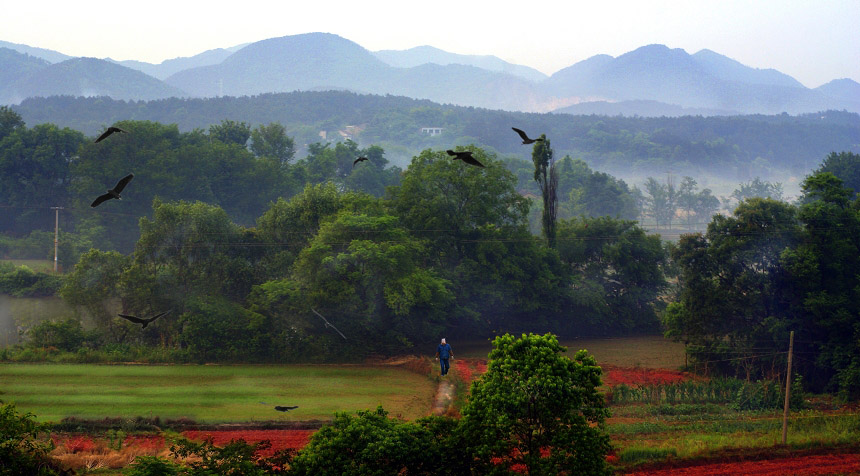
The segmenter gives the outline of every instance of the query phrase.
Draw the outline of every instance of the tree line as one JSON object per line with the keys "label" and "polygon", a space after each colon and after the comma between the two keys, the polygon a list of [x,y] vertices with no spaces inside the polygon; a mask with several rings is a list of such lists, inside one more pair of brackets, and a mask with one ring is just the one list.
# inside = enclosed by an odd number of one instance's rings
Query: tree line
{"label": "tree line", "polygon": [[[101,97],[87,98],[59,97],[26,99],[15,109],[31,124],[54,123],[94,135],[106,125],[129,118],[176,124],[183,131],[206,129],[220,118],[228,117],[254,125],[277,122],[285,125],[298,144],[311,144],[319,140],[319,130],[332,135],[352,125],[361,129],[355,140],[362,144],[377,144],[386,148],[395,163],[403,167],[413,155],[425,148],[451,144],[484,144],[500,154],[512,154],[527,160],[529,154],[510,133],[511,124],[544,133],[553,140],[558,154],[582,158],[594,167],[618,175],[634,174],[638,176],[662,174],[669,169],[681,175],[700,176],[709,174],[729,180],[747,180],[758,175],[772,181],[776,173],[806,174],[821,157],[833,150],[856,151],[860,136],[860,115],[835,111],[801,115],[703,117],[699,116],[647,118],[640,117],[574,116],[563,114],[535,114],[436,104],[430,101],[393,96],[363,95],[341,91],[263,94],[258,96],[144,101],[124,101]],[[422,127],[441,127],[442,135],[430,136],[421,132]],[[302,146],[298,156],[305,154]]]}
{"label": "tree line", "polygon": [[850,399],[860,396],[860,312],[858,308],[860,241],[860,199],[855,191],[860,179],[860,155],[844,152],[830,154],[819,168],[802,183],[803,195],[796,205],[768,198],[751,198],[740,202],[732,216],[715,215],[705,232],[682,236],[672,254],[672,260],[678,271],[679,291],[662,316],[667,334],[685,343],[704,369],[741,375],[748,379],[776,377],[784,373],[789,331],[796,332],[794,368],[812,390],[838,392]]}
{"label": "tree line", "polygon": [[[19,114],[6,107],[0,107],[0,190],[4,199],[0,206],[0,253],[29,258],[53,257],[52,207],[61,207],[59,262],[69,268],[90,247],[130,252],[138,237],[137,218],[151,213],[151,199],[201,201],[221,206],[237,224],[250,225],[277,198],[294,196],[308,183],[334,182],[343,190],[362,191],[381,198],[387,186],[400,184],[402,169],[389,163],[384,148],[374,145],[362,148],[354,141],[309,143],[305,158],[296,159],[297,143],[277,121],[252,127],[248,123],[225,119],[204,129],[180,132],[177,126],[143,121],[123,121],[118,123],[135,134],[95,145],[80,132],[46,123],[28,129]],[[702,226],[718,204],[710,189],[699,190],[695,180],[687,176],[678,188],[650,177],[641,189],[608,174],[593,170],[583,159],[565,156],[557,162],[559,218],[610,216],[630,220],[648,220],[659,226],[676,224],[675,216],[683,217],[687,226]],[[532,162],[512,156],[502,157],[505,167],[517,176],[516,190],[527,196],[534,194],[529,221],[532,233],[539,234],[543,202],[536,199],[539,192]],[[103,208],[91,210],[87,204],[124,174],[134,171],[136,178],[132,194],[127,194],[121,211]],[[353,160],[362,154],[370,159],[353,168]],[[757,179],[750,184],[773,185]]]}
{"label": "tree line", "polygon": [[[407,351],[417,344],[435,341],[440,334],[472,339],[509,330],[541,329],[576,335],[629,333],[656,329],[659,293],[665,286],[666,251],[658,237],[649,236],[632,221],[606,217],[559,220],[556,250],[528,231],[529,201],[515,190],[516,178],[495,156],[479,148],[469,148],[487,168],[465,167],[440,151],[424,150],[403,173],[400,185],[388,187],[384,197],[342,189],[332,181],[311,185],[290,199],[278,198],[250,228],[234,223],[223,208],[202,202],[152,200],[152,216],[139,219],[140,237],[130,254],[93,249],[83,254],[59,294],[97,319],[104,343],[174,347],[199,360],[301,361],[331,359],[349,349],[352,356]],[[173,308],[173,319],[162,319],[140,332],[115,316],[118,302],[126,312],[146,314]],[[316,312],[326,317],[346,338],[328,329]]]}

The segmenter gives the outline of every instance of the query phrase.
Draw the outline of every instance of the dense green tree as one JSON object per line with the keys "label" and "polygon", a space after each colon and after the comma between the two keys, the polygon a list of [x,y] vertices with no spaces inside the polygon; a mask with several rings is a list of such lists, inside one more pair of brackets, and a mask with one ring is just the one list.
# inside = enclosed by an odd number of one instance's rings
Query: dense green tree
{"label": "dense green tree", "polygon": [[214,139],[226,144],[235,144],[243,147],[247,144],[248,140],[251,136],[251,130],[250,126],[244,122],[238,122],[227,119],[223,119],[220,124],[212,124],[209,128],[209,136]]}
{"label": "dense green tree", "polygon": [[449,283],[432,270],[421,266],[425,253],[425,243],[411,237],[394,216],[373,216],[343,212],[333,220],[322,225],[318,234],[301,253],[295,266],[294,277],[301,284],[307,304],[322,311],[332,310],[339,318],[332,323],[342,330],[353,330],[369,337],[376,337],[378,349],[408,346],[411,340],[439,332],[444,328],[447,309],[452,300]]}
{"label": "dense green tree", "polygon": [[525,227],[510,229],[487,225],[469,234],[463,248],[463,257],[450,274],[454,284],[458,306],[455,321],[451,323],[452,336],[486,335],[505,330],[513,331],[557,328],[555,324],[570,308],[568,283],[571,278],[559,258],[558,253],[539,242]]}
{"label": "dense green tree", "polygon": [[638,217],[639,211],[635,198],[625,182],[604,173],[594,171],[581,159],[572,159],[566,155],[562,160],[557,163],[559,180],[558,193],[560,202],[559,207],[559,218],[569,218],[577,216],[595,217],[606,216],[628,219],[634,219]]}
{"label": "dense green tree", "polygon": [[228,300],[221,296],[194,296],[184,302],[185,312],[176,318],[178,326],[181,330],[177,338],[179,345],[188,351],[191,357],[200,362],[232,361],[239,362],[266,360],[270,358],[271,342],[268,335],[271,323],[263,316],[245,309],[235,302]]}
{"label": "dense green tree", "polygon": [[667,285],[664,268],[668,258],[658,236],[648,235],[632,221],[614,219],[609,217],[562,220],[559,224],[559,254],[562,261],[576,278],[573,285],[574,301],[584,307],[585,323],[599,332],[628,332],[653,330],[658,322],[657,315],[659,302],[658,297]]}
{"label": "dense green tree", "polygon": [[20,115],[8,106],[4,105],[0,107],[0,141],[15,131],[25,127],[25,123]]}
{"label": "dense green tree", "polygon": [[787,292],[788,279],[780,257],[786,250],[794,248],[802,235],[794,206],[771,199],[753,198],[742,202],[731,217],[715,215],[705,234],[683,235],[672,257],[679,266],[681,291],[678,301],[669,306],[664,317],[667,334],[693,345],[691,352],[702,360],[722,360],[730,353],[732,359],[722,362],[744,373],[747,378],[751,378],[773,363],[773,354],[767,354],[764,361],[758,357],[761,348],[781,347],[787,338],[786,322],[790,322],[794,308],[792,304],[793,293]]}
{"label": "dense green tree", "polygon": [[307,184],[302,192],[288,199],[280,198],[257,220],[257,227],[261,239],[270,245],[266,249],[267,262],[275,276],[285,276],[295,258],[317,233],[322,222],[343,209],[360,212],[376,210],[381,211],[382,205],[370,195],[358,192],[341,193],[332,181],[314,185]]}
{"label": "dense green tree", "polygon": [[846,187],[854,191],[854,193],[860,193],[860,154],[845,151],[840,152],[831,152],[824,160],[818,169],[813,173],[818,174],[824,172],[829,172],[841,179]]}
{"label": "dense green tree", "polygon": [[274,122],[267,125],[259,125],[251,131],[250,137],[251,141],[250,150],[258,157],[268,157],[273,158],[283,165],[288,164],[293,158],[295,154],[295,146],[294,141],[291,137],[287,136],[285,127],[279,123]]}
{"label": "dense green tree", "polygon": [[390,188],[392,208],[413,235],[420,237],[433,237],[434,250],[442,261],[457,262],[463,256],[465,241],[470,233],[485,225],[492,225],[503,228],[517,228],[525,224],[528,211],[528,200],[516,193],[516,177],[505,168],[495,157],[471,145],[465,150],[471,150],[474,157],[484,164],[486,168],[473,167],[451,159],[444,151],[426,150],[414,158],[405,172],[400,186]]}
{"label": "dense green tree", "polygon": [[344,185],[351,190],[360,191],[379,197],[384,196],[387,186],[399,185],[402,171],[398,166],[387,167],[388,161],[384,156],[385,151],[380,146],[371,146],[359,151],[360,155],[368,158],[368,161],[361,162],[353,167],[351,172],[344,180]]}
{"label": "dense green tree", "polygon": [[852,189],[845,187],[841,179],[828,172],[818,172],[806,178],[802,185],[804,204],[799,208],[798,218],[806,225],[803,240],[794,248],[783,253],[782,260],[794,286],[787,291],[796,297],[801,311],[789,325],[803,336],[803,343],[799,343],[797,350],[817,357],[811,367],[809,360],[802,361],[800,365],[811,384],[818,389],[824,387],[842,392],[846,397],[853,398],[860,396],[860,329],[857,325],[860,314],[860,280],[856,271],[860,268],[860,202]]}
{"label": "dense green tree", "polygon": [[0,140],[0,191],[4,205],[16,207],[13,215],[6,210],[10,219],[0,220],[0,231],[5,231],[23,234],[35,229],[53,228],[53,213],[48,213],[48,207],[68,205],[69,189],[73,179],[72,165],[85,138],[81,133],[67,128],[62,129],[50,124],[42,124],[31,129],[21,126],[14,127],[11,132]]}
{"label": "dense green tree", "polygon": [[604,458],[611,448],[604,426],[608,413],[602,395],[596,390],[601,384],[601,370],[584,349],[576,353],[571,360],[561,354],[566,351],[552,334],[542,335],[524,334],[519,339],[507,334],[494,339],[486,374],[472,383],[469,400],[462,410],[461,430],[471,447],[480,474],[515,474],[514,465],[524,465],[528,475],[610,474]]}
{"label": "dense green tree", "polygon": [[134,283],[130,288],[135,290],[133,297],[129,296],[128,310],[153,312],[143,307],[161,304],[180,303],[186,297],[200,294],[207,295],[221,295],[238,300],[247,295],[253,283],[252,257],[248,254],[255,252],[253,244],[254,236],[245,232],[231,221],[224,210],[218,207],[199,202],[193,203],[182,202],[166,203],[156,199],[153,203],[153,219],[140,218],[141,236],[135,248],[134,265],[129,272],[129,281]]}

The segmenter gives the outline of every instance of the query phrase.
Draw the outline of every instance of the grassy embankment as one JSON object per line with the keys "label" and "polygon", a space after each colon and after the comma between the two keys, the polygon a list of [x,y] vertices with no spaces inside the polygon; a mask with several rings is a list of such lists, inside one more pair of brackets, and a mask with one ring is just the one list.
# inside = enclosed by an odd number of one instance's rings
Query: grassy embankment
{"label": "grassy embankment", "polygon": [[26,266],[32,270],[38,272],[53,272],[53,260],[25,259],[0,259],[0,262],[7,262],[17,266]]}

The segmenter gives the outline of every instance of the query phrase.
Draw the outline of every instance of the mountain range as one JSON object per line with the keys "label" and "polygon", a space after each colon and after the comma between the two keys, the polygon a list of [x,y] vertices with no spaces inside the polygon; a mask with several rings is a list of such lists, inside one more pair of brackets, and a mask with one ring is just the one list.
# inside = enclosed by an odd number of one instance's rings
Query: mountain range
{"label": "mountain range", "polygon": [[850,79],[837,79],[812,90],[788,75],[772,69],[755,69],[707,49],[692,54],[662,45],[647,45],[619,56],[596,55],[547,76],[534,69],[509,63],[493,56],[458,55],[425,45],[407,50],[370,51],[349,40],[330,33],[311,33],[268,39],[248,44],[209,50],[194,56],[168,60],[158,64],[107,59],[78,58],[31,46],[0,41],[0,104],[16,104],[28,97],[59,95],[86,96],[109,96],[115,99],[146,100],[174,97],[246,96],[300,90],[345,90],[362,93],[399,95],[449,104],[515,111],[652,116],[805,113],[832,109],[860,112],[860,84]]}

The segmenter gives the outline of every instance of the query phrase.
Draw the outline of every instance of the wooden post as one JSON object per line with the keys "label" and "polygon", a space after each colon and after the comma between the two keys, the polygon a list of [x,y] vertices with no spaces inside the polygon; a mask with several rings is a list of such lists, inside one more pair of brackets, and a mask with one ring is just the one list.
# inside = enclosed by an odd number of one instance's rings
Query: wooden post
{"label": "wooden post", "polygon": [[794,331],[790,331],[790,341],[788,355],[785,395],[783,421],[782,432],[782,444],[785,445],[787,441],[787,423],[788,419],[790,395],[791,381],[791,373],[792,361],[793,345]]}

